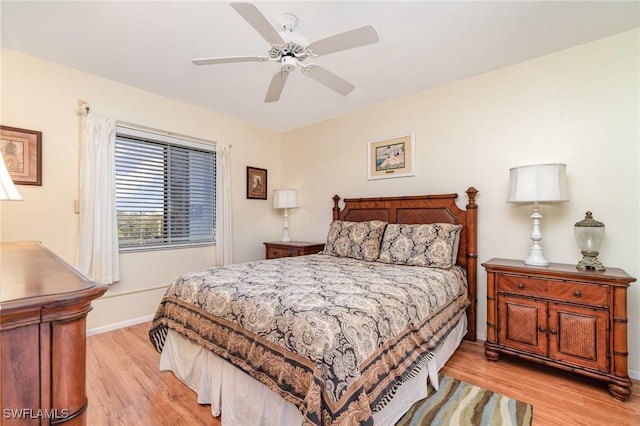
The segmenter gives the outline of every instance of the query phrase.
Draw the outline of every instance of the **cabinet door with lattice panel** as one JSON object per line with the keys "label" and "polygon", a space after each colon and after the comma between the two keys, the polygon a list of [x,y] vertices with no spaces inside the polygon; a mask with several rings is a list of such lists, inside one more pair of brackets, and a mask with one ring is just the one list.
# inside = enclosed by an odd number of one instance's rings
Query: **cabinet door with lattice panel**
{"label": "cabinet door with lattice panel", "polygon": [[608,341],[608,311],[598,309],[555,303],[549,303],[549,357],[566,362],[593,369],[606,372],[610,369],[607,355]]}
{"label": "cabinet door with lattice panel", "polygon": [[499,321],[498,328],[498,343],[504,346],[546,356],[547,354],[547,302],[526,298],[500,294],[498,298]]}

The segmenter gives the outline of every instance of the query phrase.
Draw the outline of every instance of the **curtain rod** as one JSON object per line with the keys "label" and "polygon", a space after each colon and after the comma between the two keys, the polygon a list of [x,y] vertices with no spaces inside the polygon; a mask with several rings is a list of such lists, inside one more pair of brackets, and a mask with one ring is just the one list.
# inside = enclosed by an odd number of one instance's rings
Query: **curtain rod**
{"label": "curtain rod", "polygon": [[[181,134],[149,127],[126,122],[118,120],[116,120],[116,125],[122,127],[128,128],[134,130],[144,131],[147,132],[184,140],[203,143],[210,145],[216,143],[216,141],[213,141],[196,137]],[[230,144],[229,147],[233,147]]]}
{"label": "curtain rod", "polygon": [[[208,144],[214,144],[217,142],[201,138],[186,135],[153,128],[145,126],[118,120],[116,120],[116,125],[118,126],[136,130],[148,132],[180,139]],[[76,113],[84,117],[90,113],[90,107],[88,103],[82,100],[78,100],[79,108]],[[231,144],[227,145],[231,148]]]}

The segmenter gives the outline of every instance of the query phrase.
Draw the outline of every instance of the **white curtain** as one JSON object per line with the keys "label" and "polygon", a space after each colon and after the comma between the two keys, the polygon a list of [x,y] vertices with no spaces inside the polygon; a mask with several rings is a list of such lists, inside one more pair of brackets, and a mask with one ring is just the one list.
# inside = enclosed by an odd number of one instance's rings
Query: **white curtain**
{"label": "white curtain", "polygon": [[217,171],[216,176],[216,253],[218,265],[227,265],[233,263],[232,246],[232,217],[231,194],[230,152],[230,146],[220,143],[216,143],[216,167]]}
{"label": "white curtain", "polygon": [[89,278],[102,284],[110,284],[119,280],[119,251],[117,229],[115,181],[115,143],[116,125],[115,120],[90,113],[83,120],[80,173],[80,221],[77,260],[78,269]]}

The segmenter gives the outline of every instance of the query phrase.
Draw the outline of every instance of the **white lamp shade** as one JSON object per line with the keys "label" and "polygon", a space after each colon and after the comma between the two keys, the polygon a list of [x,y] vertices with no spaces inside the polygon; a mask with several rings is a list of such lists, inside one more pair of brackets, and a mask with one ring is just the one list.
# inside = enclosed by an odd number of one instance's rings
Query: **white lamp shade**
{"label": "white lamp shade", "polygon": [[0,152],[0,200],[23,200],[23,199],[14,184],[10,176],[8,171],[1,151]]}
{"label": "white lamp shade", "polygon": [[278,189],[273,191],[273,207],[278,209],[287,208],[294,208],[298,207],[297,194],[297,189]]}
{"label": "white lamp shade", "polygon": [[510,184],[507,202],[523,203],[544,202],[553,202],[568,201],[566,170],[566,164],[555,164],[543,164],[515,167],[510,169]]}

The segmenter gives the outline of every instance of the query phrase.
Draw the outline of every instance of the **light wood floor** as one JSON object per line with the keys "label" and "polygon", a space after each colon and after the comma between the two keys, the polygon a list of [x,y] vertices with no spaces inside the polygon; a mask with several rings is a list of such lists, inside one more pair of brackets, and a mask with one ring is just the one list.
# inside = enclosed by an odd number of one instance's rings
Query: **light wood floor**
{"label": "light wood floor", "polygon": [[[158,371],[159,356],[148,339],[149,324],[145,323],[87,338],[88,425],[210,425],[219,426],[221,422],[210,415],[210,407],[197,404],[195,393],[178,381],[171,372]],[[487,361],[484,357],[482,343],[464,342],[443,370],[445,374],[528,403],[533,405],[533,426],[552,425],[640,425],[640,382],[634,382],[633,393],[626,403],[620,402],[609,396],[605,385],[512,358],[505,358],[496,363]]]}

